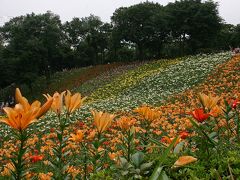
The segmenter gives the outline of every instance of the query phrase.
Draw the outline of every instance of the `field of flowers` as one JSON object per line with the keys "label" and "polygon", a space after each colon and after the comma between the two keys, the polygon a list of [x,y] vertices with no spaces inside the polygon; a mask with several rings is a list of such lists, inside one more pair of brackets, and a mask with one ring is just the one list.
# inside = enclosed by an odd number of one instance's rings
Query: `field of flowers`
{"label": "field of flowers", "polygon": [[[111,179],[155,179],[238,179],[240,175],[240,121],[239,117],[240,107],[240,56],[231,57],[229,53],[220,53],[212,55],[201,55],[167,61],[150,63],[131,69],[119,77],[118,73],[106,83],[101,82],[101,88],[91,92],[89,101],[78,93],[72,94],[69,90],[61,93],[56,92],[53,96],[46,94],[46,103],[41,106],[41,102],[35,101],[31,105],[18,89],[16,89],[16,99],[19,103],[13,108],[5,108],[6,117],[1,117],[0,132],[0,179]],[[108,79],[107,74],[98,78]],[[93,84],[89,83],[88,87],[95,87]]]}
{"label": "field of flowers", "polygon": [[[173,94],[178,93],[190,88],[195,85],[203,81],[206,76],[214,70],[218,64],[220,64],[224,62],[230,58],[230,53],[218,53],[220,54],[208,55],[202,55],[162,62],[161,60],[157,62],[153,63],[149,65],[142,66],[118,77],[104,87],[102,87],[103,91],[97,90],[88,98],[96,100],[87,104],[82,108],[83,114],[88,113],[91,108],[102,110],[106,110],[111,112],[118,111],[127,111],[137,107],[142,104],[155,105],[159,105],[164,100]],[[102,95],[106,90],[108,96]]]}

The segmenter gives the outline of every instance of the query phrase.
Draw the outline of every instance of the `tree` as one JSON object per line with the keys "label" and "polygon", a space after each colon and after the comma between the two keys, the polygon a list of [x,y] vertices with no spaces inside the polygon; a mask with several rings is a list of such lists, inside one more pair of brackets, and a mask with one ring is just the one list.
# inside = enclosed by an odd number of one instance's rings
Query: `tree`
{"label": "tree", "polygon": [[185,46],[187,45],[190,50],[191,51],[187,53],[195,53],[201,49],[212,48],[218,33],[221,27],[221,19],[219,16],[217,8],[217,4],[212,1],[207,1],[203,2],[200,0],[180,0],[182,1],[177,1],[173,3],[169,3],[166,8],[168,15],[168,20],[171,31],[172,39],[179,42],[179,46],[181,50],[181,54],[185,54]]}
{"label": "tree", "polygon": [[81,18],[82,19],[76,18],[75,18],[71,21],[64,24],[63,28],[69,43],[73,52],[75,61],[81,62],[79,65],[83,66],[95,64],[99,64],[105,62],[105,55],[106,53],[109,49],[109,39],[112,29],[111,25],[108,23],[103,23],[98,16],[90,15],[89,17]]}
{"label": "tree", "polygon": [[40,75],[45,75],[49,80],[50,72],[50,68],[54,71],[61,69],[62,65],[59,59],[61,60],[61,56],[60,51],[62,34],[61,31],[61,22],[58,16],[49,12],[41,15],[35,15],[34,13],[23,16],[13,18],[2,27],[1,32],[6,46],[3,53],[3,58],[11,64],[14,62],[16,71],[15,71],[18,76],[14,81],[19,84],[26,83],[32,90],[32,82]]}
{"label": "tree", "polygon": [[221,29],[218,34],[216,40],[215,44],[215,48],[217,48],[223,50],[228,50],[232,47],[234,47],[233,39],[233,35],[235,30],[235,26],[234,25],[222,23],[221,25]]}
{"label": "tree", "polygon": [[231,43],[232,47],[240,47],[240,24],[239,24],[235,26],[233,32],[231,40],[232,44]]}
{"label": "tree", "polygon": [[159,43],[160,45],[164,41],[166,33],[165,30],[165,25],[163,19],[164,18],[163,11],[163,7],[156,3],[144,2],[146,3],[142,3],[128,7],[129,8],[123,7],[116,10],[111,18],[115,31],[115,35],[120,36],[114,39],[119,39],[123,41],[131,42],[136,44],[137,55],[138,59],[143,59],[145,55],[144,51],[149,48],[156,47],[155,45]]}

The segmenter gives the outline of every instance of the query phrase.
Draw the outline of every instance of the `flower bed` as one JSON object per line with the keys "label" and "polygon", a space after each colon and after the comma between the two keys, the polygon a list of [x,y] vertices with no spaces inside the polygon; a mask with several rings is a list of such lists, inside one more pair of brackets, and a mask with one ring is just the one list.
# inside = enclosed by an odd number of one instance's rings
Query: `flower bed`
{"label": "flower bed", "polygon": [[[80,94],[71,95],[69,91],[66,95],[54,94],[52,108],[54,112],[50,113],[36,123],[33,119],[44,111],[38,111],[29,118],[24,115],[31,112],[32,108],[46,109],[47,107],[36,104],[28,106],[25,99],[18,94],[18,101],[23,104],[24,110],[18,106],[7,114],[14,120],[15,124],[9,124],[9,132],[2,128],[8,126],[1,124],[0,159],[0,178],[19,175],[28,178],[37,177],[41,179],[59,178],[61,177],[73,179],[153,179],[165,178],[180,179],[213,179],[217,177],[223,179],[237,179],[240,175],[239,147],[240,133],[240,121],[239,117],[240,109],[240,55],[229,60],[215,61],[219,65],[217,68],[204,66],[208,71],[212,68],[212,73],[198,84],[182,92],[168,97],[162,105],[153,107],[149,106],[142,106],[128,112],[119,112],[115,114],[104,113],[97,110],[91,111],[91,116],[84,118],[80,116],[77,108],[84,108]],[[64,96],[65,100],[61,107],[59,103]],[[25,116],[10,116],[19,113]],[[9,122],[6,118],[2,122]],[[48,96],[49,103],[52,97]],[[16,161],[17,158],[24,162]],[[19,118],[23,118],[22,124]],[[20,145],[24,141],[24,146]]]}

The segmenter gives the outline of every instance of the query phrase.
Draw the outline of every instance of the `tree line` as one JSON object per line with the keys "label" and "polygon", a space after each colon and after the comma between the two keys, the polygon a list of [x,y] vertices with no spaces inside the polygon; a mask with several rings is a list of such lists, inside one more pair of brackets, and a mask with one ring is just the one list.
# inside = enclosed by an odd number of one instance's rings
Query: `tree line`
{"label": "tree line", "polygon": [[31,90],[33,82],[40,76],[46,77],[46,84],[52,73],[66,69],[74,68],[120,61],[148,60],[160,58],[167,58],[181,56],[203,52],[212,52],[222,50],[227,50],[231,47],[236,47],[240,45],[240,24],[236,26],[224,23],[218,12],[218,4],[212,1],[190,0],[180,0],[165,6],[151,2],[146,2],[127,7],[121,7],[115,10],[111,18],[111,23],[102,22],[100,18],[94,15],[82,18],[74,18],[70,21],[62,23],[59,16],[49,11],[43,14],[29,14],[13,18],[0,27],[0,88],[3,88],[13,83],[18,84],[26,84]]}

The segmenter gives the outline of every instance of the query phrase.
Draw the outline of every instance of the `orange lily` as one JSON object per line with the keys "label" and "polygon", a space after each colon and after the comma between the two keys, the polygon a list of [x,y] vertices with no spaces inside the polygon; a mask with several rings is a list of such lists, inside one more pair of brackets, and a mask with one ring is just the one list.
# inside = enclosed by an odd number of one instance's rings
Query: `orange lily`
{"label": "orange lily", "polygon": [[72,136],[68,139],[75,142],[81,142],[83,139],[84,134],[82,130],[79,130],[75,133],[77,134],[72,134],[71,132],[70,136]]}
{"label": "orange lily", "polygon": [[109,152],[108,155],[111,160],[115,160],[118,155],[117,154],[117,153],[112,152],[114,153]]}
{"label": "orange lily", "polygon": [[130,129],[130,127],[134,125],[136,122],[136,120],[129,118],[125,116],[121,117],[117,122],[117,124],[122,130],[126,130],[125,131]]}
{"label": "orange lily", "polygon": [[157,117],[159,117],[160,114],[153,110],[149,107],[145,106],[138,108],[133,111],[136,112],[143,116],[144,118],[145,119],[149,121],[150,122],[154,121]]}
{"label": "orange lily", "polygon": [[186,139],[189,135],[190,134],[186,131],[182,131],[181,133],[180,131],[180,138],[182,139]]}
{"label": "orange lily", "polygon": [[218,96],[214,97],[211,95],[207,95],[209,96],[205,95],[207,94],[199,93],[199,98],[204,107],[208,109],[209,110],[210,110],[217,105],[218,102],[220,98]]}
{"label": "orange lily", "polygon": [[223,110],[217,105],[216,106],[212,108],[209,114],[214,117],[217,117],[221,114],[223,114]]}
{"label": "orange lily", "polygon": [[25,129],[31,124],[48,111],[51,106],[53,99],[51,98],[49,98],[45,104],[41,107],[41,103],[39,101],[35,101],[30,105],[25,97],[23,97],[19,89],[17,87],[16,92],[16,101],[20,103],[18,104],[16,104],[14,108],[6,107],[3,108],[8,117],[8,118],[1,119],[0,122],[2,122],[10,126],[15,129],[19,130],[20,131]]}
{"label": "orange lily", "polygon": [[94,119],[94,123],[98,131],[98,133],[102,133],[104,131],[110,126],[112,121],[116,116],[114,114],[104,113],[100,111],[100,112],[95,111],[91,111],[93,115]]}
{"label": "orange lily", "polygon": [[[165,143],[166,145],[170,145],[174,139],[175,138],[170,138],[166,136],[163,136],[161,140],[161,142]],[[181,141],[180,136],[179,136],[176,141],[174,145],[175,146]]]}
{"label": "orange lily", "polygon": [[2,172],[1,173],[2,176],[10,176],[11,174],[11,172],[15,172],[16,171],[13,163],[9,163],[5,165]]}
{"label": "orange lily", "polygon": [[68,89],[67,92],[65,96],[65,105],[66,107],[68,112],[71,113],[75,111],[76,109],[80,108],[80,107],[83,103],[86,98],[87,97],[81,98],[81,94],[80,93],[76,93],[73,95],[71,95],[71,93]]}
{"label": "orange lily", "polygon": [[53,102],[51,106],[51,108],[56,114],[60,115],[62,110],[63,102],[63,97],[65,93],[65,91],[60,94],[57,92],[55,92],[52,98],[49,94],[45,95],[44,93],[44,96],[48,99],[53,98]]}
{"label": "orange lily", "polygon": [[195,158],[191,156],[180,156],[182,157],[178,157],[180,158],[175,162],[173,167],[181,167],[194,162],[197,161],[197,158]]}

